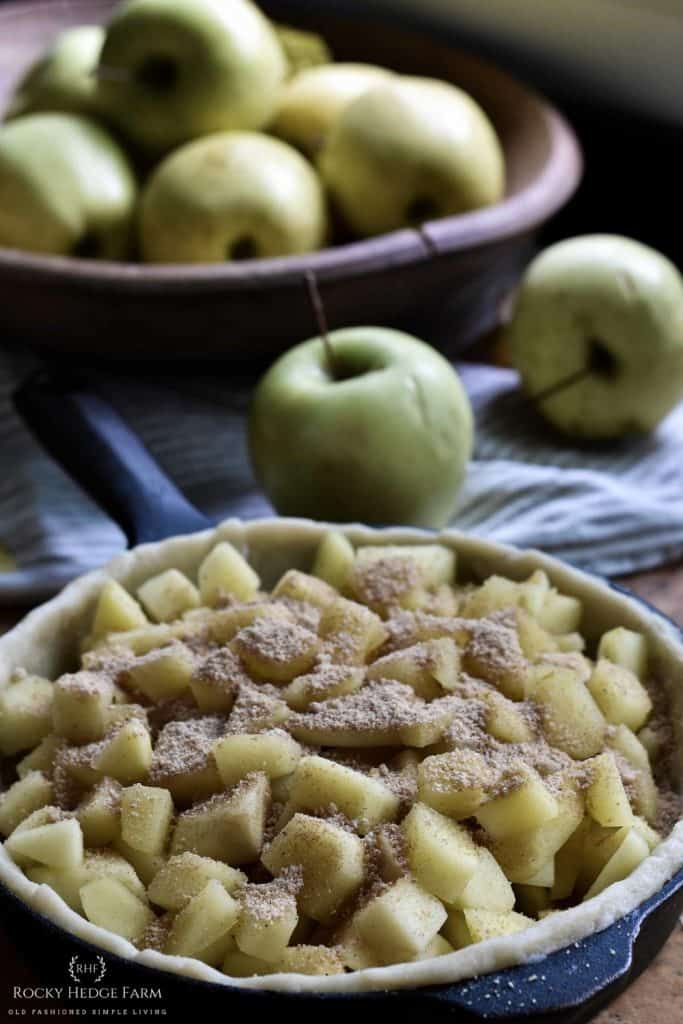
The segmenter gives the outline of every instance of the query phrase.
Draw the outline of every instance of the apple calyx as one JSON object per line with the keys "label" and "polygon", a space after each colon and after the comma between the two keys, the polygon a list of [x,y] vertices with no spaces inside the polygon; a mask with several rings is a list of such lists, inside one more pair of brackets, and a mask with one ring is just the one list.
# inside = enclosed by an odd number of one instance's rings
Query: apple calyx
{"label": "apple calyx", "polygon": [[135,71],[134,77],[140,86],[152,92],[163,94],[172,90],[177,83],[179,76],[179,69],[176,60],[162,54],[148,56]]}
{"label": "apple calyx", "polygon": [[531,403],[540,403],[560,393],[589,376],[595,375],[607,379],[614,379],[618,374],[619,364],[616,358],[605,344],[599,338],[591,338],[588,342],[588,357],[585,365],[534,395],[530,396]]}
{"label": "apple calyx", "polygon": [[320,336],[324,347],[328,371],[333,380],[341,379],[342,375],[337,365],[336,354],[330,338],[327,318],[315,274],[312,270],[306,270],[305,275],[309,296],[317,323]]}
{"label": "apple calyx", "polygon": [[250,235],[245,234],[239,237],[230,243],[226,254],[229,261],[237,261],[244,262],[259,258],[260,254],[258,245],[255,239]]}

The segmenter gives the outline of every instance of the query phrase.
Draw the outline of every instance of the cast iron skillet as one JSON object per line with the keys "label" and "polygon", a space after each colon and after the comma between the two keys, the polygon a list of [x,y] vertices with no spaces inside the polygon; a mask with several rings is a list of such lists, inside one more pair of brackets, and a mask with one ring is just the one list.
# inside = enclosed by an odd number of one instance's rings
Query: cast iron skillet
{"label": "cast iron skillet", "polygon": [[[212,984],[137,965],[107,953],[108,982],[120,976],[122,984],[161,988],[165,1000],[170,995],[175,1002],[190,1000],[200,1009],[251,1013],[280,1011],[295,1014],[304,1020],[347,1020],[351,1013],[363,1022],[376,1013],[415,1012],[424,1020],[451,1018],[464,1022],[491,1021],[519,1022],[530,1016],[544,1023],[575,1024],[589,1020],[648,965],[667,939],[683,909],[683,869],[656,894],[608,928],[535,962],[454,984],[407,990],[345,994],[306,994],[272,993]],[[186,500],[115,411],[82,381],[54,377],[42,371],[24,384],[14,398],[17,409],[42,443],[123,529],[131,545],[204,529],[214,525]],[[43,951],[47,973],[40,978],[58,976],[64,985],[64,967],[69,952],[92,959],[102,952],[97,947],[73,937],[2,888],[4,919],[11,925],[13,939],[35,960]],[[64,962],[55,961],[55,949],[64,950]]]}

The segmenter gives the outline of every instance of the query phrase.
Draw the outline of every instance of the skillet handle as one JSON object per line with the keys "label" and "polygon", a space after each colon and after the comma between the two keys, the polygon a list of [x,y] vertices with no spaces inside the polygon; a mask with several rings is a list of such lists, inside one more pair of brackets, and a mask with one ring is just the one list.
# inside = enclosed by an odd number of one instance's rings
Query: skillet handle
{"label": "skillet handle", "polygon": [[108,403],[91,390],[77,376],[40,369],[25,381],[13,395],[15,409],[47,451],[122,529],[130,545],[160,540],[179,534],[199,531],[211,527],[210,521],[190,503],[161,469],[137,436]]}

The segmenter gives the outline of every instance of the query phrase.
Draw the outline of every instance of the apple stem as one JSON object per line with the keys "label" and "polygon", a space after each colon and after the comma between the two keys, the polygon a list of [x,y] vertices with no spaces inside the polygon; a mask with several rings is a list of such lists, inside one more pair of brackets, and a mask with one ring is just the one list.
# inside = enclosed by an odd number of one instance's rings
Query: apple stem
{"label": "apple stem", "polygon": [[432,257],[437,257],[441,255],[441,251],[423,223],[416,227],[416,230],[420,237],[428,253]]}
{"label": "apple stem", "polygon": [[129,81],[132,76],[130,71],[124,68],[115,68],[102,65],[99,65],[92,69],[91,74],[96,78],[102,80],[116,82],[122,82]]}
{"label": "apple stem", "polygon": [[325,350],[328,367],[328,371],[333,378],[337,377],[336,357],[329,333],[329,327],[325,310],[315,273],[311,270],[306,270],[305,276],[310,299],[317,323],[320,336]]}
{"label": "apple stem", "polygon": [[534,395],[529,396],[531,402],[538,403],[546,400],[585,378],[593,372],[591,366],[585,366],[568,375],[541,391]]}

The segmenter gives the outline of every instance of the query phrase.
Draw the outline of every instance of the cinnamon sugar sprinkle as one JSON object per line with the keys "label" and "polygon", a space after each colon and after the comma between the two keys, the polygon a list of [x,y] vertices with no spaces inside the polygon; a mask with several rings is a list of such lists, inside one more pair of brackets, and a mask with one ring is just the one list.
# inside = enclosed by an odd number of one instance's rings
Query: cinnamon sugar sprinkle
{"label": "cinnamon sugar sprinkle", "polygon": [[[531,664],[520,645],[520,618],[514,608],[504,608],[478,619],[400,609],[400,601],[423,583],[421,566],[407,558],[387,557],[353,569],[347,590],[365,603],[361,610],[345,595],[332,615],[301,599],[262,595],[246,604],[227,597],[209,614],[224,618],[226,628],[209,638],[208,618],[200,610],[188,621],[187,638],[181,646],[193,663],[192,679],[234,699],[215,701],[226,713],[203,713],[195,699],[196,685],[170,701],[140,696],[140,705],[112,705],[106,712],[109,728],[103,739],[80,746],[58,741],[51,766],[43,770],[52,778],[54,803],[48,821],[76,815],[92,803],[117,811],[123,786],[113,778],[99,778],[95,765],[128,716],[140,715],[154,740],[149,785],[183,788],[186,776],[212,766],[215,741],[226,735],[282,731],[298,740],[297,754],[316,753],[382,783],[399,801],[388,800],[394,820],[380,825],[354,842],[363,844],[364,880],[325,923],[311,926],[305,940],[329,946],[347,940],[342,933],[357,911],[410,871],[401,820],[419,798],[475,791],[472,806],[514,790],[534,773],[554,796],[587,789],[592,780],[591,760],[577,761],[546,739],[565,744],[558,728],[551,733],[542,705],[524,697]],[[209,785],[183,815],[236,809],[240,811],[251,788],[259,795],[259,814],[265,813],[264,842],[270,843],[296,811],[289,775],[272,782],[277,801],[271,800],[266,770],[248,775],[218,793]],[[234,893],[247,917],[265,926],[294,914],[306,880],[299,864],[285,867],[274,880],[256,856],[244,869],[248,881]],[[60,676],[58,687],[85,697],[111,695],[112,683],[130,687],[129,669],[166,656],[180,641],[172,640],[140,657],[122,647],[104,647],[84,654],[81,670]],[[681,815],[682,797],[672,791],[669,780],[674,741],[664,687],[649,687],[655,706],[647,727],[661,752],[654,761],[659,807],[655,827],[665,835]],[[435,682],[426,700],[410,686],[391,678],[391,661],[374,669],[379,678],[368,681],[365,662],[411,648],[406,663],[428,671],[437,667],[429,640],[446,639],[456,645],[446,688]],[[648,776],[611,745],[615,730],[608,726],[605,744],[613,755],[628,796],[638,814],[650,797]],[[587,680],[592,663],[578,651],[549,651],[534,658],[534,663],[570,670]],[[320,806],[305,812],[355,836],[365,831],[321,791]],[[138,946],[163,951],[175,915],[168,913],[151,920]],[[456,610],[460,597],[446,586],[426,592],[423,609]],[[491,839],[473,817],[461,823],[478,844],[491,844]],[[286,689],[253,676],[290,681],[286,669],[295,662],[299,672]],[[366,647],[387,635],[380,648],[366,659]],[[240,609],[252,607],[254,616],[241,616]],[[504,742],[499,735],[524,742]]]}
{"label": "cinnamon sugar sprinkle", "polygon": [[275,619],[261,618],[240,630],[235,638],[235,645],[238,650],[261,658],[265,661],[284,666],[305,654],[318,643],[314,633],[297,624],[282,622]]}
{"label": "cinnamon sugar sprinkle", "polygon": [[159,784],[170,777],[194,771],[205,766],[207,762],[214,744],[225,732],[225,720],[223,716],[213,715],[181,721],[170,722],[166,724],[160,733],[154,750],[152,764],[149,775],[151,785]]}

